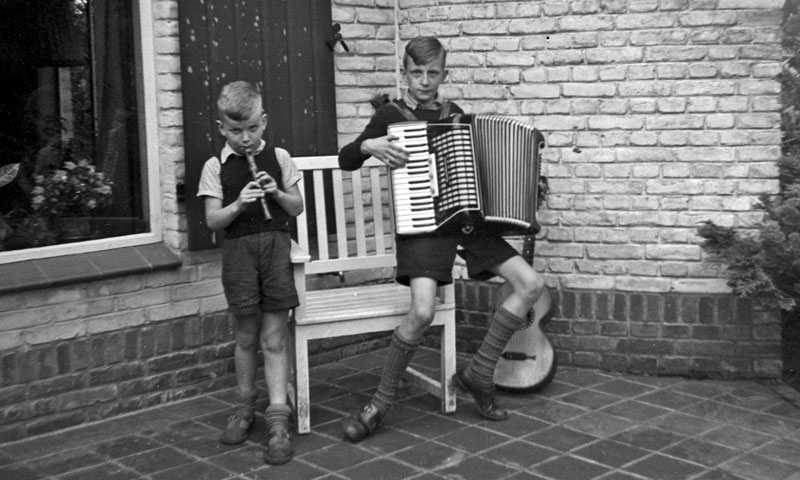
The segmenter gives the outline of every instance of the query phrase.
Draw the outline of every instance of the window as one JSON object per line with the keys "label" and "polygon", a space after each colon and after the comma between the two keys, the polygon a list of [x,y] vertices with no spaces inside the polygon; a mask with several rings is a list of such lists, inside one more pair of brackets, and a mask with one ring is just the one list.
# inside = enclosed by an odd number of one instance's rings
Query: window
{"label": "window", "polygon": [[154,241],[157,199],[157,179],[148,173],[147,158],[157,159],[157,146],[143,147],[156,141],[153,129],[155,102],[150,3],[122,0],[7,0],[0,2],[0,69],[3,73],[4,88],[0,90],[0,263],[105,248],[111,245],[125,246],[124,238],[135,238],[134,242]]}

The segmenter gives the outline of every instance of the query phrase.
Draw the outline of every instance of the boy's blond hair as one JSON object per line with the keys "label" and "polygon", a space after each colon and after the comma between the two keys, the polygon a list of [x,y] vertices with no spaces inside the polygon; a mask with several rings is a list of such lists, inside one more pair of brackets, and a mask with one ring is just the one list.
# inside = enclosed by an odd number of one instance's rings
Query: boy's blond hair
{"label": "boy's blond hair", "polygon": [[421,36],[413,39],[408,42],[405,48],[405,52],[403,60],[403,67],[407,67],[409,59],[413,60],[416,65],[425,65],[436,59],[441,55],[442,65],[443,69],[446,65],[446,61],[447,51],[438,39],[433,36]]}
{"label": "boy's blond hair", "polygon": [[228,84],[223,87],[217,101],[218,116],[224,116],[234,121],[243,121],[249,119],[258,110],[262,109],[262,97],[259,89],[254,85],[245,81],[235,81]]}

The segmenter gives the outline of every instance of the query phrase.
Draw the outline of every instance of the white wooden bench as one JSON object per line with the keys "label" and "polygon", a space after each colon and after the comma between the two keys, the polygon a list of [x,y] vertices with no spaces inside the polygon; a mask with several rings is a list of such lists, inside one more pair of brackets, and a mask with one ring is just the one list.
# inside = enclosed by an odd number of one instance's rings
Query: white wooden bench
{"label": "white wooden bench", "polygon": [[[384,164],[374,159],[369,159],[358,172],[345,172],[338,168],[337,156],[294,157],[296,164],[306,178],[313,178],[313,192],[306,192],[302,181],[300,187],[306,206],[304,213],[297,218],[297,242],[293,250],[294,276],[301,304],[294,311],[294,342],[297,427],[300,434],[310,433],[310,404],[308,342],[312,340],[383,331],[393,331],[410,309],[410,289],[394,282],[393,225],[387,171]],[[455,338],[455,303],[453,284],[439,288],[434,325],[442,326],[440,378],[434,379],[413,368],[408,369],[414,383],[440,398],[442,412],[451,413],[456,410],[456,395],[453,381],[456,365]],[[307,279],[319,274],[358,275],[359,271],[365,274],[384,271],[383,275],[365,284],[313,290],[307,287]]]}

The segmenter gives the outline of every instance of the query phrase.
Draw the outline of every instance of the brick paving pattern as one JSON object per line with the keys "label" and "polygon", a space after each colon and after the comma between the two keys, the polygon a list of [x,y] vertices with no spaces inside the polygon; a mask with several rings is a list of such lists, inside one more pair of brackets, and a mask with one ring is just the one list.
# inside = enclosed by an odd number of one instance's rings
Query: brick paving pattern
{"label": "brick paving pattern", "polygon": [[[224,446],[216,441],[234,400],[230,389],[64,431],[0,445],[0,477],[4,480],[59,479],[240,480],[251,479],[390,480],[394,479],[621,480],[800,480],[800,394],[779,381],[718,381],[611,374],[589,369],[559,368],[555,381],[537,394],[501,394],[500,403],[512,411],[509,421],[496,423],[480,419],[471,400],[459,394],[458,412],[450,416],[439,413],[439,400],[408,385],[383,426],[374,436],[356,445],[342,440],[340,419],[361,405],[376,387],[384,352],[373,352],[312,369],[312,434],[295,437],[296,458],[281,467],[263,464],[265,426],[259,421],[248,442],[238,446]],[[423,349],[414,361],[418,368],[434,369],[439,355]]]}

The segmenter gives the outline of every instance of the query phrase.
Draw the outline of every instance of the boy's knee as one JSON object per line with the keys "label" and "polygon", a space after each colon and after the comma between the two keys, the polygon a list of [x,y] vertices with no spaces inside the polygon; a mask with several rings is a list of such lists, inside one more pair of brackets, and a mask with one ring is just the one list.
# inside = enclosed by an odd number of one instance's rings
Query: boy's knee
{"label": "boy's knee", "polygon": [[433,321],[435,314],[435,308],[417,307],[412,306],[405,320],[401,326],[399,332],[403,338],[409,341],[415,341],[420,339]]}
{"label": "boy's knee", "polygon": [[545,287],[544,277],[533,270],[531,274],[526,276],[521,283],[521,287],[518,293],[528,302],[532,304],[538,299]]}
{"label": "boy's knee", "polygon": [[262,351],[275,355],[276,354],[282,354],[288,351],[287,345],[284,339],[271,338],[262,339],[261,345]]}
{"label": "boy's knee", "polygon": [[254,332],[248,331],[236,331],[235,336],[236,346],[243,350],[248,351],[253,351],[257,349],[258,345],[258,336]]}
{"label": "boy's knee", "polygon": [[409,318],[414,324],[427,326],[433,321],[435,314],[435,306],[425,306],[413,305],[409,312]]}
{"label": "boy's knee", "polygon": [[240,313],[235,316],[234,333],[234,338],[237,347],[248,351],[255,350],[258,346],[258,330],[259,314]]}
{"label": "boy's knee", "polygon": [[260,343],[263,351],[273,353],[280,353],[286,351],[289,338],[288,334],[284,331],[279,329],[278,330],[266,331],[262,332]]}

